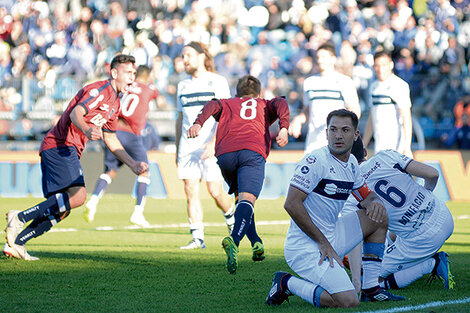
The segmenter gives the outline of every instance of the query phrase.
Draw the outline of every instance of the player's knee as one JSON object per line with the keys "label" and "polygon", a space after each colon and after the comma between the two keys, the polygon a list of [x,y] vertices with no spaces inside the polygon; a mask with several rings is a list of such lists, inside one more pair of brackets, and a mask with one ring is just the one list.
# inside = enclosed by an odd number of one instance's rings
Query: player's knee
{"label": "player's knee", "polygon": [[70,207],[73,208],[79,207],[85,203],[87,195],[85,187],[73,187],[68,190]]}
{"label": "player's knee", "polygon": [[345,308],[358,307],[359,305],[359,301],[357,297],[358,296],[353,295],[352,296],[344,297],[336,303],[338,307]]}

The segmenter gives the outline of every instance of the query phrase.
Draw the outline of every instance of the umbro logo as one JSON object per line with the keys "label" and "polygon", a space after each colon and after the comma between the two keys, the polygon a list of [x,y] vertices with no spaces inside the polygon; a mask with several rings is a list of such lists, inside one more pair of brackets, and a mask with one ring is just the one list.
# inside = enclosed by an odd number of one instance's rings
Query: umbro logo
{"label": "umbro logo", "polygon": [[378,301],[385,301],[389,299],[390,298],[386,295],[381,293],[378,294],[373,297],[373,298],[377,300]]}
{"label": "umbro logo", "polygon": [[271,289],[269,293],[270,298],[271,297],[276,293],[277,289],[277,282]]}

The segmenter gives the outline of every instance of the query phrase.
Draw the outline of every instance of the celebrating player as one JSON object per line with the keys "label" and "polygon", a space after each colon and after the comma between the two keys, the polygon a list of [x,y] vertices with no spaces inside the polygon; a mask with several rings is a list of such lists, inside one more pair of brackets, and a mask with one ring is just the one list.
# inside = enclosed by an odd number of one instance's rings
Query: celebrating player
{"label": "celebrating player", "polygon": [[235,273],[238,267],[238,261],[239,243],[246,234],[252,245],[253,261],[260,261],[264,259],[264,247],[261,239],[256,232],[254,217],[254,204],[261,191],[265,174],[265,162],[271,148],[271,138],[268,127],[279,118],[280,130],[276,140],[279,146],[284,147],[288,142],[289,111],[287,102],[282,98],[276,98],[269,100],[259,98],[261,87],[260,81],[252,76],[246,75],[239,80],[237,86],[237,96],[230,99],[214,99],[206,104],[194,123],[188,131],[188,138],[194,138],[204,131],[206,122],[212,115],[219,123],[217,129],[215,152],[223,176],[229,187],[229,194],[234,193],[237,199],[235,214],[235,224],[230,236],[225,237],[221,243],[227,255],[227,268],[230,273]]}
{"label": "celebrating player", "polygon": [[222,176],[214,154],[215,133],[217,125],[213,117],[209,120],[197,139],[188,140],[187,132],[206,102],[214,98],[230,98],[230,90],[226,79],[222,76],[215,73],[214,61],[206,46],[198,42],[191,42],[183,48],[183,58],[186,71],[191,77],[180,82],[177,87],[177,106],[178,116],[176,124],[176,137],[178,177],[183,180],[186,197],[190,230],[193,238],[187,245],[180,247],[180,249],[190,249],[205,248],[204,237],[203,212],[199,198],[199,180],[206,180],[207,190],[223,213],[229,230],[233,227],[234,220],[233,216],[234,210],[230,199],[222,187]]}
{"label": "celebrating player", "polygon": [[[360,163],[360,170],[367,183],[383,201],[389,217],[388,230],[396,235],[396,239],[386,248],[380,273],[381,286],[387,289],[396,289],[405,287],[424,275],[431,273],[431,277],[438,277],[443,281],[445,289],[454,289],[455,282],[449,268],[448,255],[443,251],[437,252],[453,232],[454,224],[451,213],[443,201],[439,200],[432,192],[437,183],[439,175],[438,171],[427,165],[412,159],[393,150],[382,150],[366,161],[362,140],[359,138],[354,144],[353,152]],[[358,209],[354,200],[349,198],[343,209],[342,214]],[[360,267],[355,265],[361,262],[350,262],[354,280],[360,278]],[[419,185],[410,175],[424,179],[424,186]]]}
{"label": "celebrating player", "polygon": [[[110,80],[99,81],[88,85],[81,89],[70,103],[55,127],[50,130],[42,142],[40,149],[43,194],[48,199],[22,212],[14,210],[7,212],[6,243],[3,250],[4,254],[11,257],[32,261],[39,259],[29,255],[25,248],[25,244],[28,240],[40,236],[69,215],[71,209],[81,206],[86,201],[86,192],[82,168],[79,160],[87,141],[102,139],[111,151],[138,176],[148,170],[148,163],[135,161],[126,152],[116,136],[117,120],[120,109],[119,93],[128,91],[135,79],[135,57],[119,54],[111,61]],[[33,221],[23,230],[24,224]]]}
{"label": "celebrating player", "polygon": [[302,124],[308,122],[308,133],[305,148],[305,153],[307,154],[328,144],[325,134],[326,126],[325,122],[328,113],[334,110],[344,108],[351,110],[359,117],[361,113],[357,92],[354,84],[351,78],[340,73],[335,70],[336,57],[334,44],[329,43],[325,43],[318,48],[316,55],[320,73],[309,77],[304,82],[304,108],[303,112],[295,117],[292,122],[289,129],[289,133],[296,138],[300,137]]}
{"label": "celebrating player", "polygon": [[[284,255],[287,263],[301,278],[296,277],[286,272],[278,272],[274,274],[273,283],[266,300],[268,305],[280,305],[293,294],[316,306],[339,307],[354,307],[360,305],[355,289],[347,273],[342,266],[342,257],[364,239],[364,254],[367,258],[364,262],[364,284],[361,298],[365,301],[403,300],[403,297],[394,296],[384,289],[379,287],[378,277],[384,249],[384,242],[387,229],[387,216],[383,205],[375,193],[370,190],[358,170],[358,164],[354,156],[350,155],[353,143],[359,134],[357,129],[358,119],[354,113],[345,109],[331,111],[327,118],[327,131],[328,145],[305,156],[298,164],[294,173],[284,207],[291,217],[291,224],[286,238]],[[357,198],[365,209],[338,218],[338,214],[346,200],[351,193]]]}
{"label": "celebrating player", "polygon": [[[150,69],[144,65],[140,65],[137,69],[136,76],[136,80],[129,89],[129,91],[121,100],[121,110],[118,122],[117,136],[127,153],[136,160],[148,163],[147,152],[142,140],[141,133],[145,127],[149,110],[149,102],[158,97],[158,92],[154,86],[149,84]],[[96,184],[92,195],[87,203],[84,217],[86,221],[90,222],[94,220],[97,206],[107,187],[115,177],[118,169],[124,164],[109,150],[105,148],[105,155],[104,159],[105,167],[105,173],[101,174]],[[137,176],[137,198],[133,213],[130,219],[131,222],[141,227],[148,227],[149,225],[143,214],[147,187],[150,182],[148,171]]]}

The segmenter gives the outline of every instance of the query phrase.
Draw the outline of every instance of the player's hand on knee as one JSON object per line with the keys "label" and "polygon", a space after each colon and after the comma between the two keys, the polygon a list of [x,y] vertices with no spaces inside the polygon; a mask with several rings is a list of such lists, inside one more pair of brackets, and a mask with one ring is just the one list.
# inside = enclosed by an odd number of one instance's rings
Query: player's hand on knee
{"label": "player's hand on knee", "polygon": [[323,262],[323,261],[328,260],[330,264],[330,267],[334,267],[334,259],[336,259],[337,263],[342,267],[344,267],[341,259],[329,242],[325,242],[327,243],[319,244],[319,245],[321,256],[319,263],[320,266]]}
{"label": "player's hand on knee", "polygon": [[366,209],[366,213],[369,218],[373,221],[378,223],[382,223],[383,221],[387,220],[387,215],[385,207],[379,202],[375,202],[374,200]]}

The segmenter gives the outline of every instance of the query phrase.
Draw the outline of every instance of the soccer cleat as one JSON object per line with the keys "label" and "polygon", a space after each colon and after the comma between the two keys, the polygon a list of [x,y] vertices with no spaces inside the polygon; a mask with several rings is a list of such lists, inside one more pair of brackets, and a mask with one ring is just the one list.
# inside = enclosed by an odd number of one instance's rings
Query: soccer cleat
{"label": "soccer cleat", "polygon": [[93,197],[85,204],[85,208],[84,217],[85,221],[90,222],[88,223],[93,222],[95,216],[97,204],[97,202]]}
{"label": "soccer cleat", "polygon": [[192,239],[187,245],[183,246],[180,247],[181,250],[200,249],[202,249],[206,248],[206,246],[203,240],[199,239]]}
{"label": "soccer cleat", "polygon": [[238,267],[238,257],[239,249],[234,242],[232,237],[230,236],[226,236],[222,241],[222,246],[227,256],[227,269],[230,274],[234,274],[236,271]]}
{"label": "soccer cleat", "polygon": [[263,243],[259,242],[255,242],[255,243],[252,248],[253,253],[252,258],[253,262],[262,261],[265,259],[264,251],[264,247]]}
{"label": "soccer cleat", "polygon": [[441,252],[434,254],[433,257],[436,261],[436,263],[429,279],[428,278],[428,283],[432,282],[436,277],[443,281],[445,289],[454,289],[455,283],[454,276],[451,274],[450,269],[448,257],[449,256],[446,252],[442,251]]}
{"label": "soccer cleat", "polygon": [[400,301],[405,300],[405,297],[395,295],[389,292],[383,288],[380,287],[375,290],[377,291],[367,294],[363,291],[361,293],[360,301],[363,302],[373,302],[392,301]]}
{"label": "soccer cleat", "polygon": [[7,226],[5,230],[7,243],[9,246],[13,246],[17,237],[21,232],[24,226],[24,223],[20,221],[17,214],[21,212],[17,210],[12,210],[6,213]]}
{"label": "soccer cleat", "polygon": [[292,293],[288,290],[283,290],[282,286],[281,281],[285,276],[293,276],[289,273],[280,271],[275,273],[273,278],[272,281],[272,285],[266,299],[266,304],[273,306],[280,305],[285,301],[289,302],[288,297],[292,295]]}
{"label": "soccer cleat", "polygon": [[144,228],[148,228],[150,227],[150,223],[146,220],[143,214],[144,213],[134,211],[132,215],[131,214],[130,222],[140,227]]}
{"label": "soccer cleat", "polygon": [[3,250],[4,255],[8,257],[26,260],[27,261],[34,261],[39,260],[39,258],[29,255],[24,246],[20,245],[12,244],[14,245],[10,246],[6,243],[5,244]]}

